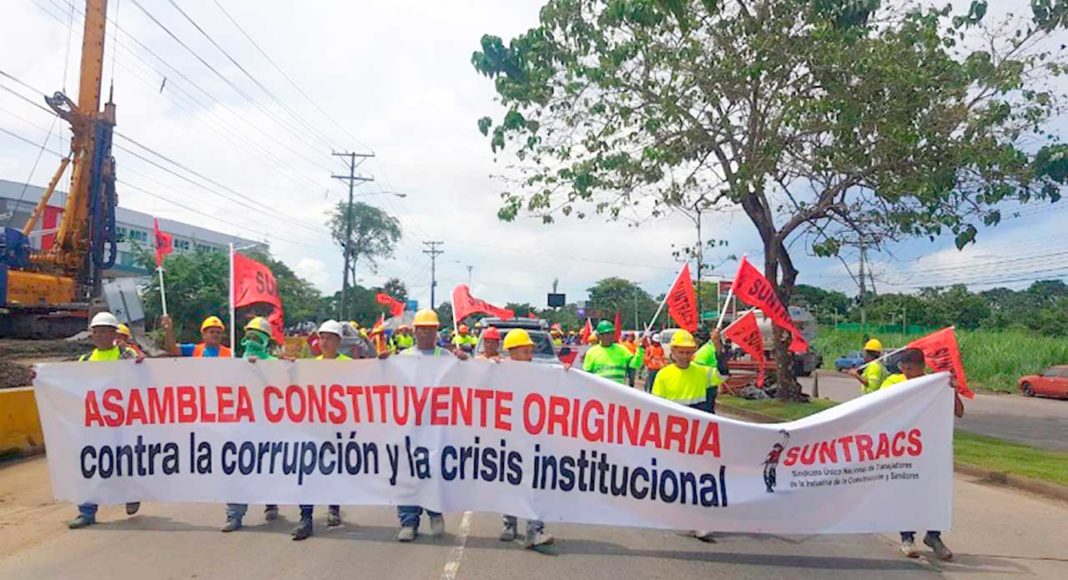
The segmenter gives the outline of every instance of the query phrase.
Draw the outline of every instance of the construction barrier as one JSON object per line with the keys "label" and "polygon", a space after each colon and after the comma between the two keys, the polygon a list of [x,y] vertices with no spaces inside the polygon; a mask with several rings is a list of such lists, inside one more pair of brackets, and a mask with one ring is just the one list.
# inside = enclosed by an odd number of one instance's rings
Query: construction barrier
{"label": "construction barrier", "polygon": [[32,386],[0,390],[0,456],[33,454],[44,452],[44,438]]}

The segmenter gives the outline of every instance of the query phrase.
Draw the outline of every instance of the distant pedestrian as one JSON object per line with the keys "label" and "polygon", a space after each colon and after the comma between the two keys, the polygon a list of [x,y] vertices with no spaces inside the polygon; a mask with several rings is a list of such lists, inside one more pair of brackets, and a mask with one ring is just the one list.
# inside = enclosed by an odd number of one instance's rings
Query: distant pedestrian
{"label": "distant pedestrian", "polygon": [[878,339],[872,338],[867,341],[864,346],[864,358],[866,365],[862,370],[854,370],[853,375],[862,384],[862,393],[867,394],[879,390],[886,378],[886,370],[883,364],[878,360],[882,355],[882,344]]}

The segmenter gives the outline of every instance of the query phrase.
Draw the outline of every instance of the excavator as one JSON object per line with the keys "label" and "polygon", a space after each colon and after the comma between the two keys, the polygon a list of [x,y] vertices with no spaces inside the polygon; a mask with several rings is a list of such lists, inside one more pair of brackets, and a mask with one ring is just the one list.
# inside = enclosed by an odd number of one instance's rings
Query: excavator
{"label": "excavator", "polygon": [[[65,337],[85,329],[90,311],[100,307],[103,271],[113,266],[118,253],[115,214],[117,204],[115,162],[111,152],[113,131],[116,123],[116,110],[110,91],[107,104],[100,111],[107,0],[86,0],[77,103],[61,91],[45,98],[46,104],[71,126],[72,134],[70,154],[60,162],[39,202],[22,228],[5,227],[0,244],[0,337],[37,338]],[[29,238],[69,166],[71,168],[70,187],[54,241],[47,249],[34,250]]]}

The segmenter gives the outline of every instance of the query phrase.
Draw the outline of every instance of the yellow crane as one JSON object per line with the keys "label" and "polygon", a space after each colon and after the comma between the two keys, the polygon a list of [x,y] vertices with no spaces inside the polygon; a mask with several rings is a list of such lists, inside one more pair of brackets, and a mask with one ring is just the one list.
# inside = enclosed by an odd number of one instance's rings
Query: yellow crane
{"label": "yellow crane", "polygon": [[[107,0],[86,0],[77,103],[60,91],[45,99],[46,103],[71,126],[71,152],[60,164],[24,228],[5,228],[0,265],[0,291],[3,314],[0,318],[0,336],[64,336],[84,328],[90,305],[100,294],[103,271],[113,265],[117,254],[115,219],[117,200],[115,189],[115,166],[111,145],[116,109],[110,98],[101,111],[101,98]],[[35,251],[30,247],[29,238],[68,167],[72,167],[69,191],[54,242],[49,248]]]}

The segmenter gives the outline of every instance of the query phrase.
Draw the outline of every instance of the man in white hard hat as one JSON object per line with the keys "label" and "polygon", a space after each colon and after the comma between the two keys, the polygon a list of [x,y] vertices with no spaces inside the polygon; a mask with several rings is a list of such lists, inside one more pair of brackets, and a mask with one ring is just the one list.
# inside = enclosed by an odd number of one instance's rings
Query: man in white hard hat
{"label": "man in white hard hat", "polygon": [[[117,345],[117,337],[120,324],[114,315],[105,311],[95,315],[90,322],[90,339],[93,344],[94,348],[91,352],[81,356],[78,360],[82,362],[104,362],[126,360],[133,360],[137,363],[141,363],[145,357],[129,347],[121,347]],[[79,515],[68,523],[69,529],[79,529],[95,524],[98,504],[86,503],[78,506]],[[125,507],[128,515],[136,514],[140,506],[140,502],[128,502]]]}
{"label": "man in white hard hat", "polygon": [[[324,322],[318,329],[319,345],[321,352],[315,360],[327,360],[352,361],[351,357],[338,352],[341,342],[343,330],[341,323],[331,319]],[[301,541],[313,535],[313,514],[314,504],[300,504],[300,521],[297,527],[292,530],[291,534],[294,541]],[[327,525],[331,527],[341,526],[340,505],[329,505]]]}

